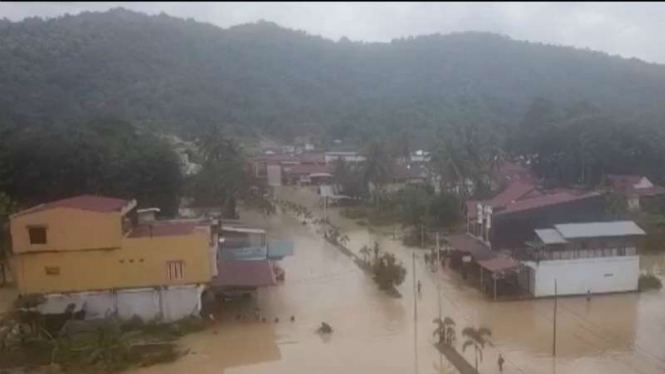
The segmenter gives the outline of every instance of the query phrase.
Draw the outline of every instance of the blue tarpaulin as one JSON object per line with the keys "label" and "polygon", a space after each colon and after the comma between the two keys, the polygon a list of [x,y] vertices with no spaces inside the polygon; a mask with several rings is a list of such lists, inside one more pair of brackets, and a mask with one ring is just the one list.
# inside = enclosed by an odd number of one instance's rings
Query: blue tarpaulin
{"label": "blue tarpaulin", "polygon": [[288,256],[292,256],[294,253],[294,242],[290,240],[275,240],[269,242],[268,251],[268,259],[274,260],[278,260]]}

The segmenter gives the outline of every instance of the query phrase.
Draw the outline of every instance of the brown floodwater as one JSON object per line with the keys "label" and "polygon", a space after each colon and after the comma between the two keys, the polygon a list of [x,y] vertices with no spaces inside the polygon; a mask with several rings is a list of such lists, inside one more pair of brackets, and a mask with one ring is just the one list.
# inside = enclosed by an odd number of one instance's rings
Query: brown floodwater
{"label": "brown floodwater", "polygon": [[[422,282],[422,292],[417,298],[417,323],[414,323],[413,249],[406,248],[385,229],[385,233],[371,231],[339,216],[337,209],[329,209],[329,216],[350,238],[350,249],[357,252],[361,246],[377,241],[383,250],[393,252],[407,267],[407,278],[399,288],[402,298],[393,298],[378,290],[373,281],[356,266],[351,259],[323,241],[312,227],[303,225],[287,214],[268,217],[247,213],[242,218],[268,228],[271,239],[289,239],[295,241],[295,255],[280,262],[286,273],[285,283],[258,291],[255,299],[234,302],[218,317],[216,327],[184,338],[180,345],[191,352],[175,363],[134,370],[133,373],[269,373],[273,374],[362,373],[456,373],[455,369],[433,347],[433,319],[438,316],[437,283],[440,289],[442,315],[451,317],[457,322],[458,332],[465,326],[481,326],[491,328],[493,345],[485,348],[480,368],[481,373],[499,373],[496,361],[500,352],[506,360],[504,373],[543,373],[638,374],[665,373],[665,292],[657,291],[592,297],[589,303],[585,297],[560,298],[558,307],[557,358],[552,359],[553,300],[494,302],[488,300],[449,269],[436,273],[424,264],[422,252],[418,252],[415,263],[417,279]],[[303,189],[288,192],[284,188],[280,196],[310,207],[315,207],[313,194]],[[642,267],[665,277],[665,256],[642,257]],[[269,322],[235,321],[236,314],[251,311],[256,304]],[[335,329],[329,337],[318,336],[314,330],[324,320]],[[473,363],[473,353],[469,350],[464,356]],[[458,350],[462,339],[458,335]],[[295,322],[288,320],[293,314]]]}

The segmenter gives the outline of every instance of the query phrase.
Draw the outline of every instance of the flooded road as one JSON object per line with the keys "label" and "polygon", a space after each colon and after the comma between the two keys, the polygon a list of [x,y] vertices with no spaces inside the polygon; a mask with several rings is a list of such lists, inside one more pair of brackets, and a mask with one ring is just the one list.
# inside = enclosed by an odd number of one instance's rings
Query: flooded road
{"label": "flooded road", "polygon": [[[497,356],[501,352],[506,360],[504,373],[617,373],[655,374],[665,372],[665,292],[659,291],[593,297],[589,303],[584,297],[558,299],[557,360],[552,359],[552,334],[553,300],[490,302],[451,270],[445,269],[437,275],[423,261],[423,252],[417,251],[415,277],[422,282],[422,292],[417,298],[417,323],[414,324],[413,249],[405,248],[389,234],[371,231],[339,217],[335,209],[329,209],[329,217],[352,239],[347,247],[356,252],[363,246],[378,241],[382,250],[394,253],[407,269],[406,281],[398,287],[403,298],[393,298],[378,290],[374,282],[355,265],[351,259],[322,240],[312,227],[303,225],[290,216],[278,215],[266,218],[256,214],[245,213],[241,219],[266,226],[271,239],[287,239],[295,241],[295,255],[280,262],[286,273],[286,281],[280,285],[260,290],[255,301],[270,323],[234,320],[238,310],[232,309],[221,315],[215,328],[185,337],[181,343],[191,353],[177,362],[133,371],[137,373],[286,373],[290,374],[341,373],[453,373],[457,372],[433,347],[433,320],[438,314],[437,283],[441,291],[442,316],[451,316],[457,323],[459,351],[462,343],[461,328],[468,326],[485,326],[493,331],[493,346],[485,348],[480,373],[498,373]],[[663,256],[642,258],[642,265],[665,278],[665,260]],[[311,208],[315,206],[311,191],[288,192],[288,198]],[[334,333],[326,339],[313,332],[323,320],[334,328]],[[251,311],[254,300],[233,307]],[[473,356],[470,350],[463,355],[472,363]],[[295,322],[288,321],[291,315],[295,316]]]}

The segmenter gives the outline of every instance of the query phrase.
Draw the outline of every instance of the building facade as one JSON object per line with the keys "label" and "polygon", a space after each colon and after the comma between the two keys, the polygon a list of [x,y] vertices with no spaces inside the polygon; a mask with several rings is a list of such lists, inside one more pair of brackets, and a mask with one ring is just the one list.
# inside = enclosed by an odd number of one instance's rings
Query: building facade
{"label": "building facade", "polygon": [[520,285],[535,297],[552,296],[556,293],[560,295],[576,295],[602,293],[636,291],[640,274],[639,259],[636,248],[636,240],[646,233],[632,221],[616,221],[612,222],[600,222],[557,224],[552,228],[535,230],[536,240],[532,242],[522,262],[526,270],[520,274]]}
{"label": "building facade", "polygon": [[138,316],[145,319],[175,320],[200,311],[200,295],[216,270],[214,261],[213,238],[209,227],[192,222],[139,221],[135,201],[95,196],[81,196],[41,205],[10,216],[14,276],[21,295],[43,294],[47,301],[39,307],[43,313],[61,313],[71,302],[86,313],[86,318],[100,318],[115,314],[124,317]]}

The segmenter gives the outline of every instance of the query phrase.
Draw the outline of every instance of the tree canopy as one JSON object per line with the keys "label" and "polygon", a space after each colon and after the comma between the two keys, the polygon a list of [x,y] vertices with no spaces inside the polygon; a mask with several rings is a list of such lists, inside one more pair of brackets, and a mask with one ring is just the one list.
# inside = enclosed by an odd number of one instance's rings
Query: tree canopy
{"label": "tree canopy", "polygon": [[97,194],[138,200],[140,207],[159,207],[165,215],[173,215],[177,210],[183,180],[180,160],[166,141],[125,121],[114,118],[101,118],[64,129],[45,126],[7,126],[0,140],[0,192],[4,193],[22,208],[80,194]]}
{"label": "tree canopy", "polygon": [[383,136],[407,131],[409,139],[399,146],[402,154],[408,147],[428,147],[442,124],[476,124],[482,130],[492,127],[501,133],[516,126],[530,102],[537,96],[565,105],[591,99],[602,111],[662,118],[665,98],[665,67],[585,50],[518,41],[499,35],[473,32],[399,39],[386,43],[336,42],[262,21],[226,29],[162,14],[150,16],[121,9],[98,13],[87,12],[45,20],[32,18],[19,22],[0,20],[0,122],[56,124],[76,123],[107,114],[115,114],[160,131],[175,131],[183,135],[194,133],[212,123],[226,123],[235,135],[262,135],[286,138],[319,130],[331,139],[342,139],[360,145]]}

